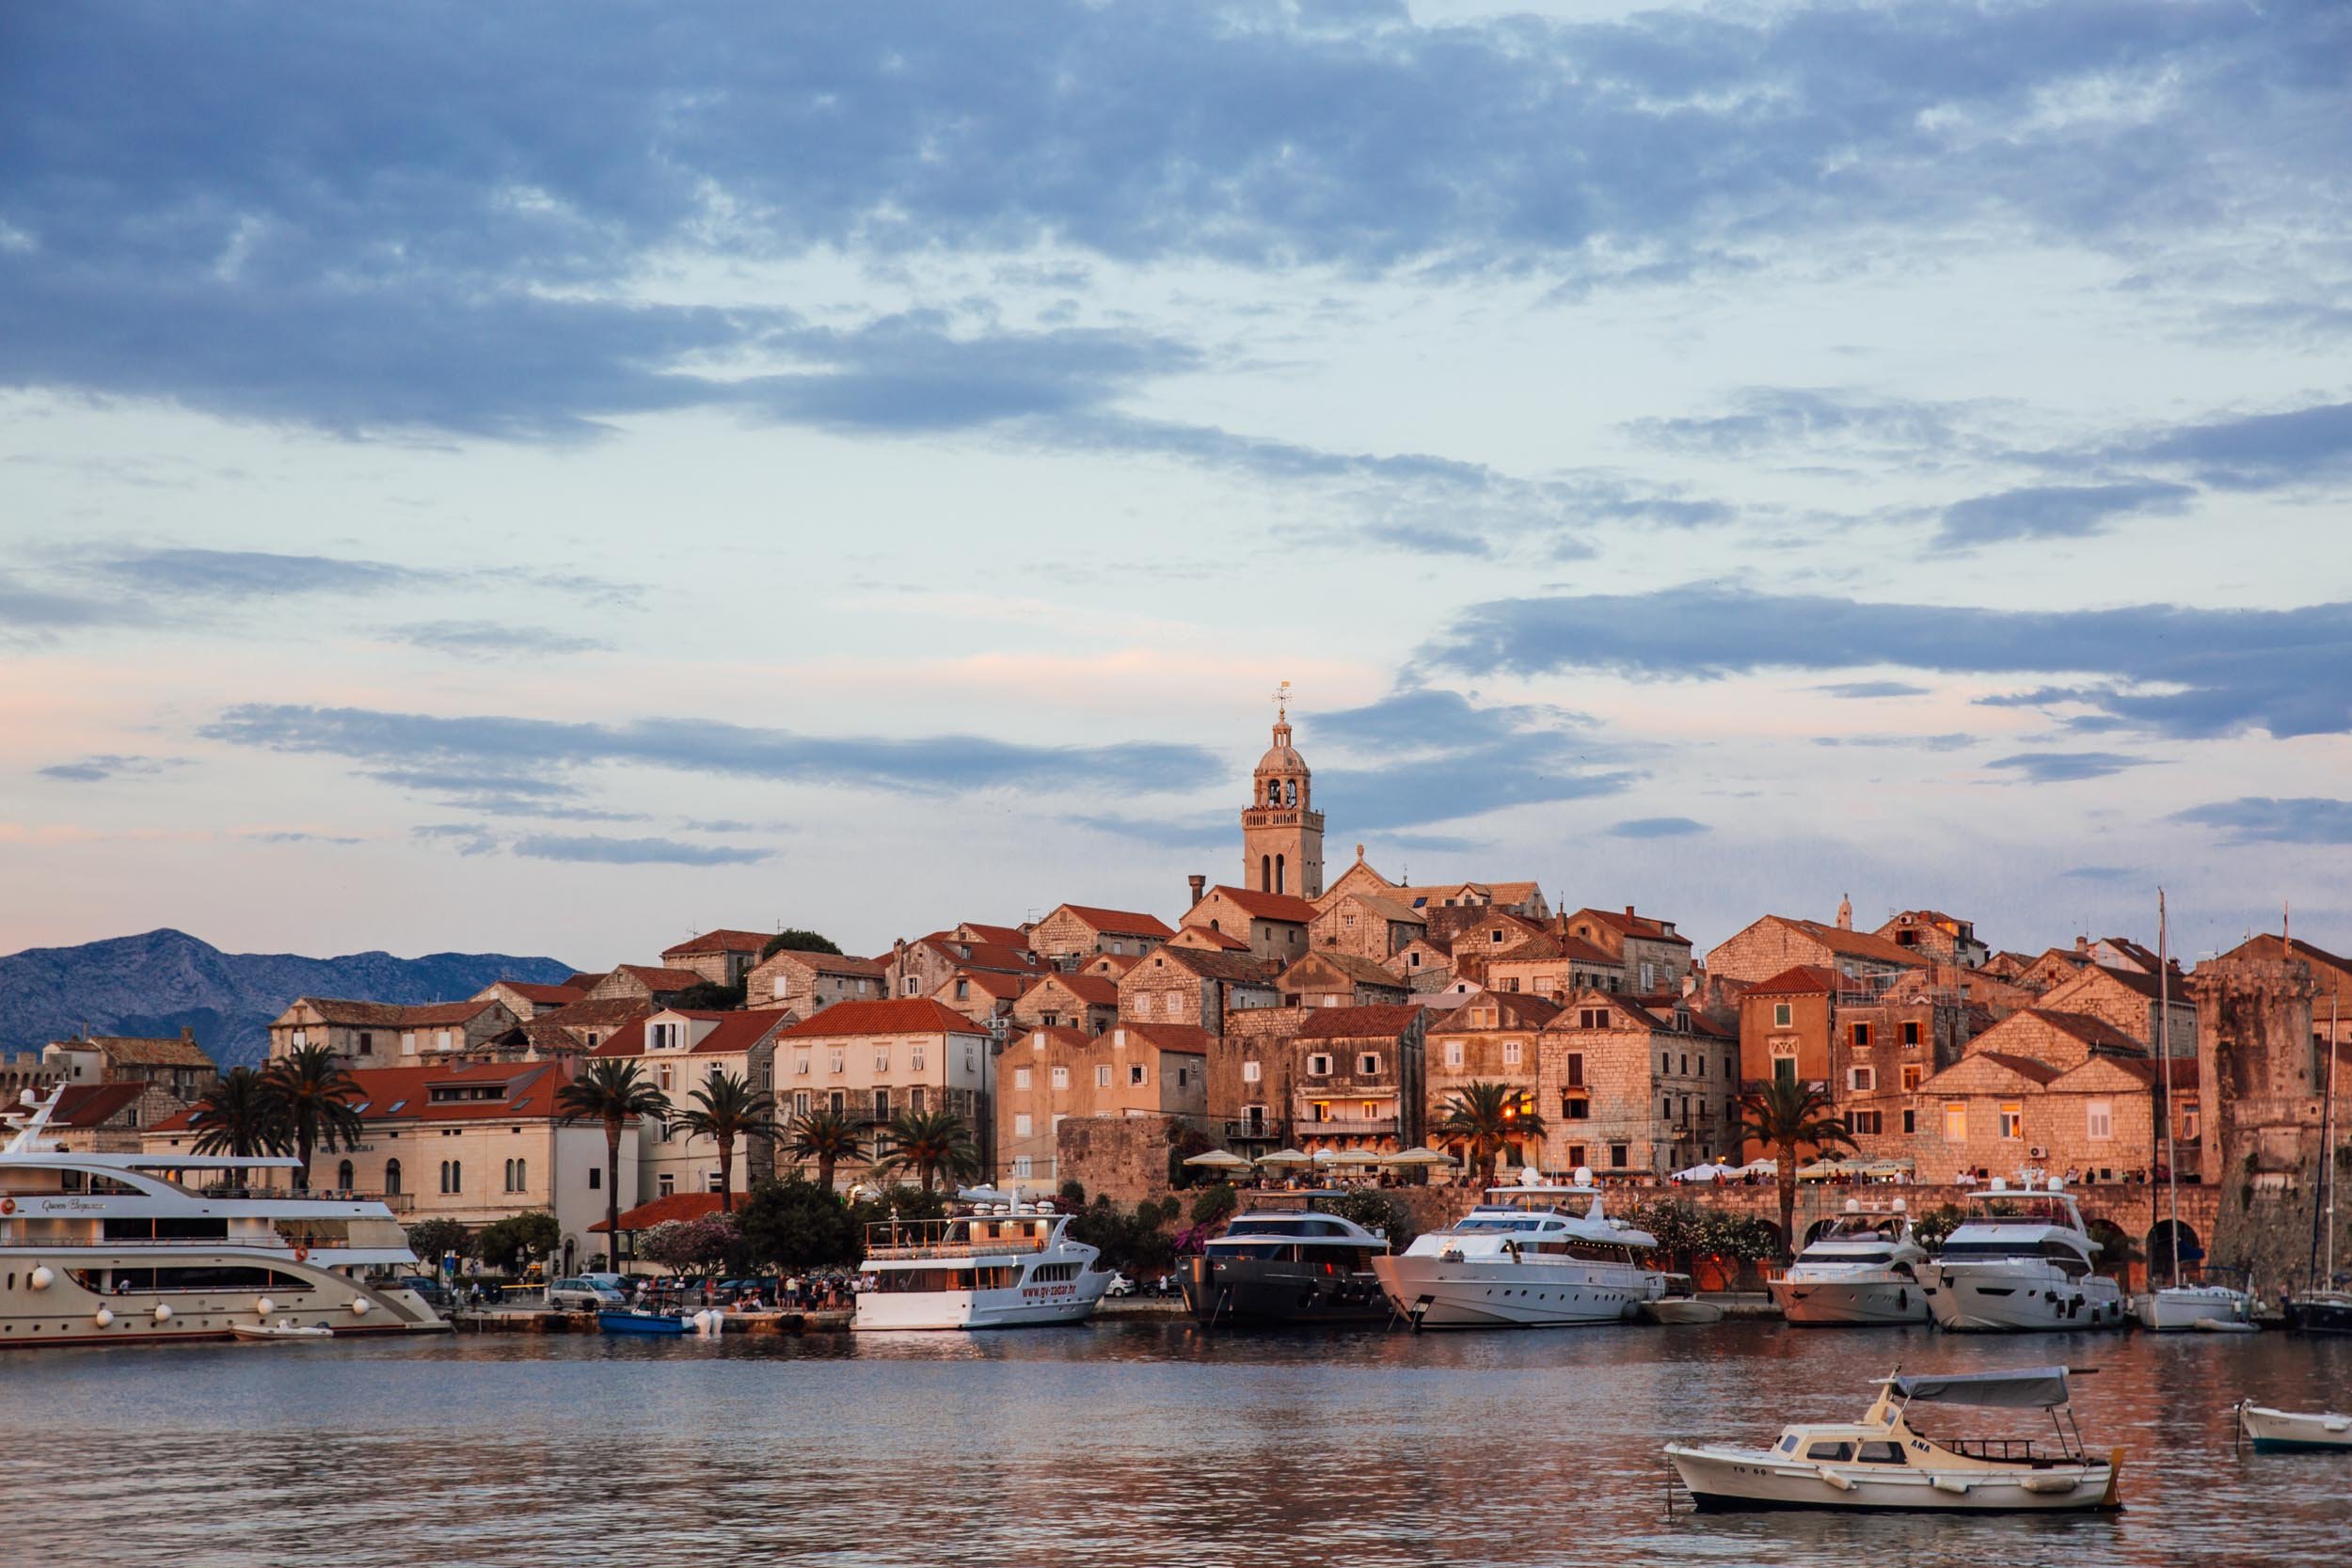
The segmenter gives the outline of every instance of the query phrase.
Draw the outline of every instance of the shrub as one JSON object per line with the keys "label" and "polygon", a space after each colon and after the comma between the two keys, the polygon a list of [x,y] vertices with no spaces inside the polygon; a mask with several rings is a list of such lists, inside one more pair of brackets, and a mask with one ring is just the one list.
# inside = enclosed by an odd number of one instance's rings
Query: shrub
{"label": "shrub", "polygon": [[796,1274],[814,1269],[854,1266],[863,1258],[862,1232],[837,1196],[797,1174],[788,1180],[756,1182],[737,1211],[737,1221],[750,1262]]}
{"label": "shrub", "polygon": [[1326,1211],[1369,1228],[1384,1230],[1392,1251],[1402,1251],[1418,1233],[1409,1208],[1389,1193],[1375,1188],[1358,1188],[1323,1202]]}
{"label": "shrub", "polygon": [[1196,1226],[1215,1226],[1230,1218],[1238,1207],[1238,1196],[1231,1183],[1221,1181],[1199,1191],[1190,1205],[1190,1217]]}
{"label": "shrub", "polygon": [[473,1254],[487,1265],[502,1268],[511,1265],[518,1250],[531,1259],[544,1259],[552,1255],[562,1244],[562,1229],[557,1218],[546,1211],[532,1211],[485,1225],[472,1240]]}
{"label": "shrub", "polygon": [[428,1269],[437,1273],[443,1257],[448,1254],[465,1255],[469,1251],[468,1231],[460,1222],[436,1217],[407,1227],[405,1234],[410,1247]]}
{"label": "shrub", "polygon": [[777,952],[787,950],[817,953],[834,956],[843,956],[841,950],[829,939],[814,931],[796,928],[789,928],[779,932],[764,943],[759,955],[759,960],[764,962]]}

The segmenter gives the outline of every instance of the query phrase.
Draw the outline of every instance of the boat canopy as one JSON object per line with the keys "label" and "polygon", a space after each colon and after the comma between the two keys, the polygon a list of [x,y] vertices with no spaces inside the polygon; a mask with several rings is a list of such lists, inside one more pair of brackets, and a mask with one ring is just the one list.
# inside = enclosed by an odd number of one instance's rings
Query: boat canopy
{"label": "boat canopy", "polygon": [[1897,1375],[1884,1382],[1905,1401],[2000,1408],[2052,1408],[2069,1403],[2067,1369],[2059,1365],[2007,1370],[1941,1374]]}

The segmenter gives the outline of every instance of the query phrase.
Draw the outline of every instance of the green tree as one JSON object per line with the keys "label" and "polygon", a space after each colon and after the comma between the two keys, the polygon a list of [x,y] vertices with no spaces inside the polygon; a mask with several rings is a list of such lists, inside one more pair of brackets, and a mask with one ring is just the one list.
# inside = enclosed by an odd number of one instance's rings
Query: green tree
{"label": "green tree", "polygon": [[1484,1187],[1492,1184],[1497,1155],[1505,1148],[1518,1148],[1544,1137],[1546,1128],[1528,1093],[1502,1084],[1476,1082],[1455,1090],[1435,1130],[1446,1142],[1465,1148]]}
{"label": "green tree", "polygon": [[1237,1211],[1239,1201],[1237,1194],[1230,1182],[1220,1181],[1200,1189],[1190,1205],[1190,1217],[1195,1225],[1216,1225],[1223,1222]]}
{"label": "green tree", "polygon": [[689,1141],[706,1136],[717,1145],[721,1180],[722,1212],[733,1212],[732,1175],[737,1143],[775,1139],[773,1096],[754,1088],[744,1077],[721,1070],[712,1073],[706,1085],[688,1097],[694,1107],[680,1117],[678,1124],[689,1131]]}
{"label": "green tree", "polygon": [[841,950],[829,939],[814,931],[796,928],[789,928],[779,932],[764,943],[758,958],[763,962],[780,951],[791,950],[843,957]]}
{"label": "green tree", "polygon": [[742,1008],[746,999],[745,987],[740,984],[730,986],[703,979],[672,998],[670,1006],[682,1010],[726,1011]]}
{"label": "green tree", "polygon": [[405,1234],[410,1250],[415,1253],[427,1270],[437,1275],[440,1272],[441,1259],[448,1255],[466,1256],[469,1250],[469,1234],[465,1226],[453,1219],[433,1218],[419,1222],[406,1227]]}
{"label": "green tree", "polygon": [[485,1225],[473,1238],[472,1252],[487,1267],[502,1271],[513,1264],[518,1252],[531,1259],[544,1259],[552,1256],[562,1243],[562,1227],[553,1214],[545,1211],[527,1211]]}
{"label": "green tree", "polygon": [[1358,1188],[1321,1203],[1327,1212],[1369,1228],[1383,1230],[1393,1252],[1402,1252],[1418,1232],[1409,1206],[1393,1195],[1375,1188]]}
{"label": "green tree", "polygon": [[283,1153],[288,1142],[262,1073],[249,1067],[231,1068],[195,1105],[190,1123],[198,1130],[192,1149],[199,1154],[251,1158]]}
{"label": "green tree", "polygon": [[1158,1274],[1173,1267],[1175,1240],[1164,1228],[1182,1214],[1181,1205],[1172,1197],[1162,1203],[1148,1199],[1139,1202],[1132,1212],[1122,1212],[1106,1197],[1100,1197],[1072,1219],[1068,1231],[1072,1239],[1098,1248],[1100,1268],[1121,1270],[1136,1275]]}
{"label": "green tree", "polygon": [[862,1151],[862,1141],[858,1127],[838,1111],[825,1109],[796,1117],[787,1129],[784,1148],[789,1158],[802,1163],[815,1162],[817,1168],[816,1184],[829,1195],[834,1191],[836,1164],[842,1160],[856,1158]]}
{"label": "green tree", "polygon": [[796,1174],[787,1180],[755,1183],[736,1217],[750,1259],[793,1275],[814,1269],[852,1266],[862,1256],[860,1237],[852,1216],[833,1192]]}
{"label": "green tree", "polygon": [[295,1182],[303,1189],[310,1187],[310,1167],[315,1149],[332,1151],[357,1143],[363,1132],[363,1123],[354,1105],[361,1097],[358,1082],[323,1044],[299,1047],[274,1062],[262,1073],[262,1093],[269,1114],[291,1145],[298,1161]]}
{"label": "green tree", "polygon": [[666,1117],[670,1111],[669,1101],[641,1072],[637,1062],[625,1057],[589,1059],[577,1077],[560,1090],[555,1102],[564,1124],[591,1121],[602,1124],[607,1142],[606,1186],[608,1205],[607,1270],[617,1273],[620,1228],[619,1149],[627,1122]]}
{"label": "green tree", "polygon": [[1823,1153],[1836,1147],[1852,1147],[1852,1140],[1826,1088],[1819,1085],[1776,1077],[1742,1093],[1729,1134],[1735,1146],[1751,1138],[1775,1153],[1784,1260],[1793,1257],[1797,1249],[1793,1229],[1797,1172],[1797,1148],[1806,1144]]}
{"label": "green tree", "polygon": [[881,1156],[875,1164],[878,1171],[914,1173],[923,1191],[930,1192],[943,1174],[951,1181],[965,1181],[978,1176],[980,1167],[977,1148],[968,1124],[955,1113],[901,1111],[881,1134]]}

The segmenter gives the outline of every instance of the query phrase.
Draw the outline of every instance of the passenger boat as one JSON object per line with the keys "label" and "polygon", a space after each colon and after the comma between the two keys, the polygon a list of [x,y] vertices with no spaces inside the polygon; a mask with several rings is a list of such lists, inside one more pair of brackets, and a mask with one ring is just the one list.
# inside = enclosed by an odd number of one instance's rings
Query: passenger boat
{"label": "passenger boat", "polygon": [[1339,1195],[1318,1192],[1253,1194],[1253,1207],[1231,1218],[1223,1234],[1206,1243],[1202,1254],[1183,1259],[1182,1290],[1188,1311],[1203,1324],[1289,1324],[1385,1321],[1392,1313],[1370,1263],[1391,1249],[1386,1235],[1320,1207]]}
{"label": "passenger boat", "polygon": [[[1713,1512],[1783,1509],[1974,1513],[2111,1510],[2120,1507],[2117,1486],[2122,1449],[2098,1459],[2085,1449],[2071,1413],[2067,1368],[2050,1367],[1936,1376],[1898,1374],[1878,1381],[1879,1397],[1857,1423],[1791,1425],[1768,1448],[1668,1444],[1666,1457],[1700,1510]],[[1929,1435],[1911,1423],[1915,1405],[2043,1410],[2049,1414],[2055,1441],[2004,1437],[1968,1438]]]}
{"label": "passenger boat", "polygon": [[0,1348],[223,1338],[282,1315],[298,1324],[353,1334],[446,1330],[449,1325],[395,1277],[419,1266],[398,1221],[380,1200],[349,1194],[319,1194],[259,1185],[270,1173],[299,1168],[294,1158],[69,1152],[43,1136],[63,1087],[43,1101],[25,1090],[22,1109],[0,1117],[14,1133],[0,1150]]}
{"label": "passenger boat", "polygon": [[2352,1417],[2332,1412],[2306,1413],[2289,1412],[2241,1402],[2236,1411],[2241,1428],[2258,1451],[2332,1450],[2352,1452]]}
{"label": "passenger boat", "polygon": [[274,1322],[231,1324],[231,1336],[241,1339],[262,1340],[317,1340],[333,1338],[335,1330],[324,1324],[301,1325],[289,1319],[281,1318]]}
{"label": "passenger boat", "polygon": [[1640,1304],[1663,1295],[1663,1277],[1640,1260],[1658,1244],[1651,1235],[1608,1216],[1589,1168],[1579,1167],[1571,1186],[1548,1184],[1531,1168],[1519,1185],[1486,1188],[1485,1200],[1451,1227],[1418,1237],[1403,1253],[1373,1258],[1373,1268],[1392,1307],[1416,1327],[1550,1327],[1620,1322],[1633,1317]]}
{"label": "passenger boat", "polygon": [[1638,1314],[1643,1320],[1663,1325],[1705,1325],[1722,1322],[1725,1314],[1719,1304],[1698,1299],[1691,1276],[1679,1274],[1666,1274],[1661,1276],[1663,1295],[1639,1303]]}
{"label": "passenger boat", "polygon": [[2055,1180],[2037,1187],[2030,1177],[2016,1190],[1995,1177],[1986,1190],[1967,1195],[1976,1211],[1953,1230],[1921,1277],[1934,1322],[1947,1330],[1986,1332],[2064,1331],[2120,1327],[2124,1320],[2122,1287],[2093,1270],[2100,1244],[2090,1238],[2074,1197]]}
{"label": "passenger boat", "polygon": [[658,1336],[667,1337],[686,1335],[690,1325],[680,1317],[648,1311],[619,1309],[607,1309],[596,1313],[600,1333],[613,1335]]}
{"label": "passenger boat", "polygon": [[1918,1275],[1931,1259],[1914,1237],[1905,1201],[1897,1197],[1886,1211],[1866,1211],[1859,1199],[1847,1199],[1844,1213],[1804,1248],[1790,1267],[1767,1278],[1771,1296],[1789,1323],[1850,1325],[1924,1323],[1930,1320],[1929,1302]]}
{"label": "passenger boat", "polygon": [[869,1226],[866,1254],[851,1326],[858,1331],[975,1329],[1073,1323],[1092,1316],[1111,1280],[1110,1272],[1096,1270],[1097,1249],[1068,1238],[1069,1219],[1047,1202],[1027,1203],[1011,1195],[984,1190],[958,1195],[962,1212],[940,1221],[877,1223]]}

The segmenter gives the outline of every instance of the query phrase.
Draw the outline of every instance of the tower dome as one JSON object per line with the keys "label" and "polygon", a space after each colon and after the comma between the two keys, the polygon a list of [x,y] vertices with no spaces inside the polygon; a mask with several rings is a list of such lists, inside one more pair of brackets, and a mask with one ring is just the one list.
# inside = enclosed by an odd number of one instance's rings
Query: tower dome
{"label": "tower dome", "polygon": [[1312,809],[1311,770],[1294,744],[1286,705],[1288,683],[1284,683],[1270,746],[1255,766],[1250,803],[1243,809],[1245,888],[1312,900],[1322,895],[1322,859],[1323,816]]}
{"label": "tower dome", "polygon": [[1302,756],[1294,747],[1292,728],[1285,718],[1277,721],[1272,733],[1273,743],[1256,765],[1255,774],[1260,780],[1271,775],[1309,777],[1310,770]]}

